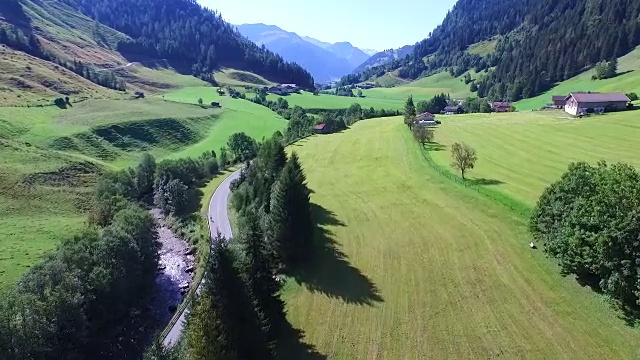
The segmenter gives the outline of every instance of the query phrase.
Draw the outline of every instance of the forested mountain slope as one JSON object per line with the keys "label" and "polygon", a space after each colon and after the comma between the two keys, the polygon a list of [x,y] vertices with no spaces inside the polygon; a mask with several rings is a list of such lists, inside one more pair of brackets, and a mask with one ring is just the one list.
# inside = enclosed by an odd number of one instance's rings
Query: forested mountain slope
{"label": "forested mountain slope", "polygon": [[[624,55],[640,43],[640,31],[639,26],[640,2],[630,0],[460,0],[438,28],[427,38],[418,44],[410,55],[387,66],[386,70],[397,70],[400,77],[413,79],[444,70],[458,76],[473,68],[478,72],[491,68],[476,84],[479,96],[515,100],[532,96],[548,89],[555,83],[574,76],[599,62]],[[480,41],[492,39],[501,34],[494,52],[484,56],[467,52],[469,46]],[[364,79],[381,70],[373,68],[364,72],[356,79],[352,77],[351,82]]]}

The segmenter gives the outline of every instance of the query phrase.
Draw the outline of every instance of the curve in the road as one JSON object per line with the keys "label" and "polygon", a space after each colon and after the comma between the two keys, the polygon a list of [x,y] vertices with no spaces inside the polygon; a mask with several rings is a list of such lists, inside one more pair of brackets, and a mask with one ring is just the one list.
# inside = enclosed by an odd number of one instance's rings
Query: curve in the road
{"label": "curve in the road", "polygon": [[[230,188],[231,182],[239,177],[241,170],[237,170],[230,175],[218,186],[210,200],[207,215],[208,223],[212,242],[218,232],[228,239],[232,237],[232,232],[228,212],[228,203],[231,191]],[[177,343],[183,333],[186,317],[190,311],[187,306],[163,340],[163,344],[167,349]],[[200,292],[204,280],[197,286],[196,295]]]}

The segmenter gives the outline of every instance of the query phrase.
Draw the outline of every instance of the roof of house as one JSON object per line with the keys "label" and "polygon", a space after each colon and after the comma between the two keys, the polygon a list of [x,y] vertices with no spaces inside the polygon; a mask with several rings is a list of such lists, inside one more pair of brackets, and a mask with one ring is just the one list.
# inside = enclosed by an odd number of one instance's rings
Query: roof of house
{"label": "roof of house", "polygon": [[444,111],[458,111],[460,108],[460,106],[446,106],[444,109]]}
{"label": "roof of house", "polygon": [[279,86],[284,87],[297,87],[297,85],[295,84],[282,84]]}
{"label": "roof of house", "polygon": [[611,102],[628,102],[631,100],[623,93],[571,93],[565,98],[567,99],[573,97],[577,102],[582,103],[588,103]]}
{"label": "roof of house", "polygon": [[422,113],[416,116],[416,119],[425,118],[434,117],[434,115],[428,112],[424,112],[426,113]]}
{"label": "roof of house", "polygon": [[323,123],[319,123],[321,124],[317,124],[315,127],[316,130],[323,130],[325,128],[327,124]]}
{"label": "roof of house", "polygon": [[512,105],[508,102],[494,102],[490,103],[493,107],[509,107]]}
{"label": "roof of house", "polygon": [[567,96],[565,95],[554,95],[556,96],[552,96],[552,101],[562,101],[566,100]]}

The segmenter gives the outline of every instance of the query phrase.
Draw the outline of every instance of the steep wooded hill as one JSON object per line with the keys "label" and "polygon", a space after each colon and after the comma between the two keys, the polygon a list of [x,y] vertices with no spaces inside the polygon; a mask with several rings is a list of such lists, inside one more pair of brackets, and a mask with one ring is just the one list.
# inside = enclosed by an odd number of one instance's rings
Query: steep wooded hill
{"label": "steep wooded hill", "polygon": [[[548,89],[555,83],[579,74],[599,62],[624,55],[640,43],[640,2],[630,0],[460,0],[437,28],[424,40],[418,43],[411,54],[384,67],[384,71],[397,70],[400,77],[407,79],[414,79],[445,70],[458,77],[473,68],[476,72],[492,69],[476,83],[479,96],[499,99],[516,100],[532,96]],[[467,51],[469,46],[485,40],[498,39],[495,51],[485,55],[475,54]],[[362,81],[380,72],[380,68],[373,67],[354,77],[350,77],[349,82]]]}
{"label": "steep wooded hill", "polygon": [[275,82],[297,83],[304,88],[312,88],[314,84],[312,76],[297,64],[288,62],[278,55],[254,44],[243,37],[217,14],[198,5],[195,0],[131,0],[52,0],[48,1],[26,0],[1,0],[0,5],[0,44],[4,44],[11,48],[65,68],[99,85],[118,90],[123,89],[125,84],[113,71],[102,71],[134,62],[164,61],[184,74],[192,74],[208,81],[212,80],[212,73],[224,67],[230,67],[257,73]]}

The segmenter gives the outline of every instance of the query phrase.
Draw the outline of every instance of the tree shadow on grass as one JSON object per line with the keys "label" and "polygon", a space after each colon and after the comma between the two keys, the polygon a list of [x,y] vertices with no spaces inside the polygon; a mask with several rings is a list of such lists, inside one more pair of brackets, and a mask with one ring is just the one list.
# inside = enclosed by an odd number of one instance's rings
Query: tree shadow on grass
{"label": "tree shadow on grass", "polygon": [[[630,300],[625,303],[621,303],[614,301],[610,301],[612,307],[620,310],[618,317],[631,327],[636,327],[640,322],[640,306],[633,304],[634,300]],[[582,274],[578,275],[562,272],[563,277],[564,276],[574,275],[577,283],[581,286],[590,288],[594,292],[600,295],[606,296],[600,285],[600,278],[593,274]]]}
{"label": "tree shadow on grass", "polygon": [[333,233],[325,227],[330,226],[346,226],[343,222],[338,219],[332,211],[328,210],[317,204],[312,204],[313,217],[318,226],[315,233],[314,244],[309,261],[298,269],[293,270],[290,274],[299,284],[304,284],[311,292],[319,292],[329,297],[339,299],[348,303],[371,306],[375,303],[384,301],[376,285],[358,269],[349,263],[347,255],[340,250],[340,246],[333,238]]}
{"label": "tree shadow on grass", "polygon": [[424,147],[425,150],[430,151],[438,152],[440,151],[444,151],[448,148],[446,147],[448,146],[440,144],[436,142],[432,142],[430,143],[426,143]]}
{"label": "tree shadow on grass", "polygon": [[282,326],[280,338],[277,344],[276,350],[277,354],[276,358],[286,360],[292,359],[301,360],[323,360],[328,358],[316,350],[315,346],[304,342],[304,333],[302,330],[294,328],[288,321]]}
{"label": "tree shadow on grass", "polygon": [[473,185],[484,186],[499,185],[504,184],[504,182],[500,180],[494,179],[481,178],[477,178],[475,179],[471,179],[467,180],[468,183]]}
{"label": "tree shadow on grass", "polygon": [[633,70],[629,70],[617,73],[615,75],[613,78],[614,78],[627,74],[634,72],[635,70],[631,69]]}

